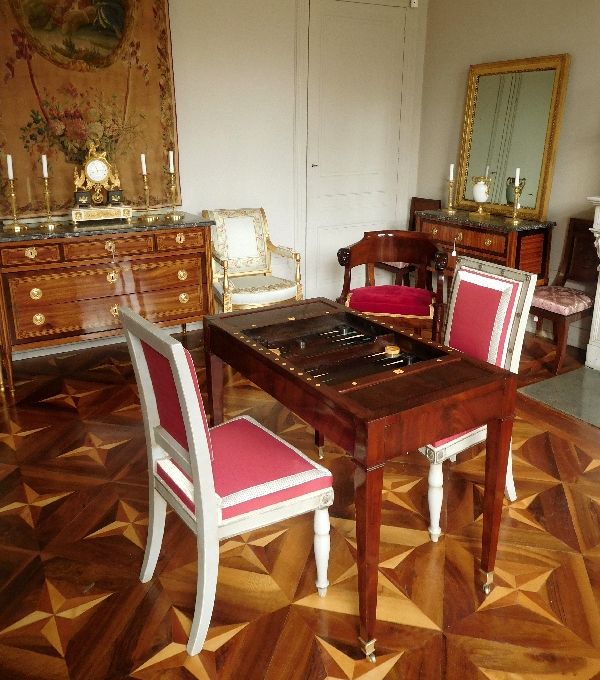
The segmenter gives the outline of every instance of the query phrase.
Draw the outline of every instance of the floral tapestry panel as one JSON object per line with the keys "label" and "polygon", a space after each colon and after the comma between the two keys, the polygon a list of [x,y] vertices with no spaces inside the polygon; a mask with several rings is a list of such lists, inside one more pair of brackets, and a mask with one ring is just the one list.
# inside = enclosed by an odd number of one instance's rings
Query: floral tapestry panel
{"label": "floral tapestry panel", "polygon": [[145,153],[151,206],[162,207],[170,204],[168,152],[173,149],[177,165],[177,139],[170,36],[167,0],[0,0],[0,162],[0,214],[5,218],[12,216],[8,196],[7,153],[12,157],[18,217],[45,215],[41,155],[46,154],[53,213],[66,215],[74,205],[74,171],[82,166],[90,141],[117,167],[126,204],[140,207],[145,204],[139,154]]}

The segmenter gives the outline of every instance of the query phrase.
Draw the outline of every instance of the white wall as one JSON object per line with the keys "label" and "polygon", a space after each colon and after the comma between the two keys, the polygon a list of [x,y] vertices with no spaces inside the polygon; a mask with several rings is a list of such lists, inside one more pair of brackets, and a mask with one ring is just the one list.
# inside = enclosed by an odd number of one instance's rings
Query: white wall
{"label": "white wall", "polygon": [[293,163],[293,146],[295,91],[294,70],[295,48],[295,0],[170,0],[170,13],[183,209],[198,214],[204,209],[221,208],[263,207],[266,211],[273,243],[294,246]]}
{"label": "white wall", "polygon": [[[419,196],[446,197],[445,177],[450,163],[457,164],[469,66],[473,64],[570,52],[572,60],[561,134],[547,219],[558,222],[553,234],[550,270],[552,281],[560,262],[568,218],[574,216],[593,219],[593,210],[586,197],[600,194],[600,42],[597,35],[600,22],[600,2],[596,0],[447,0],[429,0],[424,76],[418,183]],[[574,329],[570,335],[569,344],[586,344],[588,338]]]}

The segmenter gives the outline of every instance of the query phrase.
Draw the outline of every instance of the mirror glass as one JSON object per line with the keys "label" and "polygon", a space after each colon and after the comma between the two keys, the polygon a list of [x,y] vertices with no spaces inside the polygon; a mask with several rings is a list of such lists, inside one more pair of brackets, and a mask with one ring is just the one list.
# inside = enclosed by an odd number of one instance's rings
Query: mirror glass
{"label": "mirror glass", "polygon": [[473,210],[476,206],[473,200],[472,176],[489,176],[491,181],[488,201],[483,208],[491,213],[508,214],[512,209],[512,191],[507,189],[507,180],[514,180],[516,168],[520,168],[520,177],[526,181],[520,198],[520,216],[526,219],[543,220],[546,215],[565,93],[570,55],[555,56],[472,66],[470,70],[457,183],[456,202],[458,208]]}

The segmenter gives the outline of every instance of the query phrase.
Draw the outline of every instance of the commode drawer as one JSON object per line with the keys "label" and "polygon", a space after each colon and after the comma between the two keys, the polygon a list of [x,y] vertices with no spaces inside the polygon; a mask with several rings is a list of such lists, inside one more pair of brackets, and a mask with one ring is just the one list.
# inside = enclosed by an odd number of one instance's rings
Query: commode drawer
{"label": "commode drawer", "polygon": [[2,264],[6,266],[27,265],[34,265],[37,263],[61,262],[59,245],[29,245],[20,247],[7,247],[2,249]]}
{"label": "commode drawer", "polygon": [[154,249],[152,236],[148,235],[121,237],[116,235],[106,239],[98,240],[87,240],[79,242],[75,239],[64,244],[64,249],[65,259],[73,261],[91,259],[112,257],[113,249],[116,260],[121,257],[148,253],[152,253]]}
{"label": "commode drawer", "polygon": [[422,231],[432,235],[435,241],[446,246],[453,247],[455,242],[457,247],[464,249],[473,249],[485,253],[501,255],[506,252],[507,237],[502,232],[483,230],[424,222],[422,226]]}
{"label": "commode drawer", "polygon": [[162,251],[178,249],[193,248],[204,248],[204,234],[203,230],[197,230],[183,229],[179,231],[175,229],[171,233],[164,232],[156,236],[157,246],[157,251]]}

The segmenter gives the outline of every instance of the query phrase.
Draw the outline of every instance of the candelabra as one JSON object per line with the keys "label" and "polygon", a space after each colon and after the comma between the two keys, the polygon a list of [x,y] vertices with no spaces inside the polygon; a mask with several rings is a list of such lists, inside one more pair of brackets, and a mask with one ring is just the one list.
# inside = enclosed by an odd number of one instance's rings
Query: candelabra
{"label": "candelabra", "polygon": [[443,212],[452,215],[456,213],[453,205],[454,185],[454,180],[448,180],[448,204],[446,209],[443,209]]}
{"label": "candelabra", "polygon": [[58,222],[51,219],[51,196],[49,188],[49,182],[47,177],[44,177],[44,194],[46,213],[46,219],[38,225],[40,229],[44,229],[49,231],[53,231],[59,224]]}
{"label": "candelabra", "polygon": [[150,208],[150,194],[148,182],[148,177],[147,173],[142,173],[143,181],[143,186],[145,201],[145,205],[146,211],[138,217],[139,220],[149,224],[159,219],[159,214],[156,209]]}
{"label": "candelabra", "polygon": [[518,217],[519,202],[520,196],[525,185],[525,178],[521,178],[518,184],[514,182],[514,192],[513,201],[512,216],[505,218],[505,221],[512,224],[514,226],[518,225],[521,221]]}
{"label": "candelabra", "polygon": [[174,171],[169,172],[169,189],[171,197],[171,212],[164,215],[165,219],[175,222],[182,220],[185,216],[185,213],[176,210],[176,202],[177,194],[176,190],[175,173]]}
{"label": "candelabra", "polygon": [[17,233],[27,229],[27,225],[19,222],[17,219],[17,206],[16,195],[14,189],[14,179],[8,179],[9,187],[9,200],[13,218],[13,222],[5,222],[3,225],[3,231],[13,231]]}

